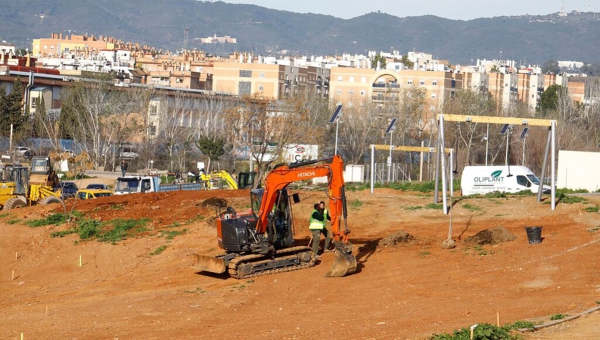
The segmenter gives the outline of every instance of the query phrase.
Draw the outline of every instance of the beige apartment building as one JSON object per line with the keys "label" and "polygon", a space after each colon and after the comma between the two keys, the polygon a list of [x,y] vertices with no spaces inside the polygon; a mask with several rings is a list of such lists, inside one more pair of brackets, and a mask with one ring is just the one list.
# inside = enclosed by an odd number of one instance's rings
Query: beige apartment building
{"label": "beige apartment building", "polygon": [[100,36],[98,37],[83,35],[76,35],[64,36],[64,39],[62,33],[52,33],[50,38],[33,39],[32,44],[32,55],[38,57],[43,57],[58,56],[64,53],[71,53],[77,51],[98,51],[106,49],[113,49],[123,47],[126,45],[121,41],[114,38]]}
{"label": "beige apartment building", "polygon": [[399,71],[389,70],[379,70],[336,67],[331,69],[330,80],[330,99],[335,102],[371,102],[381,106],[388,104],[399,103],[402,97],[402,91],[415,87],[425,88],[430,112],[439,109],[445,97],[451,96],[463,86],[462,74],[440,71],[426,71],[404,70]]}

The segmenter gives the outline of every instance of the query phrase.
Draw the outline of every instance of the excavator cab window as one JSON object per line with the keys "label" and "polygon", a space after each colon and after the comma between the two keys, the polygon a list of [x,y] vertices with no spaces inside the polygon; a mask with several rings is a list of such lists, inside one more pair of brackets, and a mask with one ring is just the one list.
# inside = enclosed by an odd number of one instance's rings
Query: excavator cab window
{"label": "excavator cab window", "polygon": [[251,190],[251,205],[252,213],[256,219],[257,218],[258,218],[260,208],[264,192],[264,190],[262,189],[257,189],[255,190]]}

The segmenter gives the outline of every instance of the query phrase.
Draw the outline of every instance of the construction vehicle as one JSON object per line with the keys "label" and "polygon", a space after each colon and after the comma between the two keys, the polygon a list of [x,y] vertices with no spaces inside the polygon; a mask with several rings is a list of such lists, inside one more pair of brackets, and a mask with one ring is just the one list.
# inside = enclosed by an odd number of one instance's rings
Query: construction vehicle
{"label": "construction vehicle", "polygon": [[59,179],[52,167],[49,157],[33,157],[31,163],[31,167],[20,165],[14,165],[4,168],[3,180],[0,184],[0,204],[4,210],[19,208],[29,205],[40,204],[61,203],[61,190],[54,191],[54,188],[59,186]]}
{"label": "construction vehicle", "polygon": [[161,180],[160,177],[154,176],[138,176],[132,175],[130,176],[125,176],[117,178],[114,195],[118,195],[138,193],[163,192],[185,190],[203,190],[203,185],[199,183],[160,184]]}
{"label": "construction vehicle", "polygon": [[286,189],[290,183],[321,177],[328,177],[326,193],[329,199],[329,211],[331,218],[332,240],[335,246],[336,259],[327,276],[338,277],[356,272],[356,259],[352,253],[352,247],[348,240],[347,212],[343,174],[343,160],[337,155],[332,158],[296,163],[278,165],[266,176],[264,188],[250,190],[251,211],[239,214],[229,206],[222,215],[216,219],[218,246],[226,252],[218,256],[196,255],[197,262],[194,268],[198,270],[220,274],[228,272],[231,277],[244,278],[311,267],[316,264],[316,256],[308,246],[296,246],[293,235],[292,202],[300,202],[298,194],[289,195]]}
{"label": "construction vehicle", "polygon": [[202,169],[199,174],[200,179],[204,184],[206,190],[227,189],[234,190],[238,190],[238,185],[236,181],[228,172],[224,170],[214,171],[208,174]]}
{"label": "construction vehicle", "polygon": [[254,180],[256,176],[256,172],[240,172],[237,176],[237,181],[238,189],[250,189],[252,188],[254,184]]}

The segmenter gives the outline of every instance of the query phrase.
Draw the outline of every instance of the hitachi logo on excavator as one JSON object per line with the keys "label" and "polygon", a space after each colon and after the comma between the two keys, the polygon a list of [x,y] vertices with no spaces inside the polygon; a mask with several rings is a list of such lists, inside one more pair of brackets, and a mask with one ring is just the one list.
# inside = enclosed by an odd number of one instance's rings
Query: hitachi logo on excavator
{"label": "hitachi logo on excavator", "polygon": [[298,173],[297,177],[298,176],[300,178],[304,177],[315,176],[316,174],[316,172],[312,171],[313,172]]}

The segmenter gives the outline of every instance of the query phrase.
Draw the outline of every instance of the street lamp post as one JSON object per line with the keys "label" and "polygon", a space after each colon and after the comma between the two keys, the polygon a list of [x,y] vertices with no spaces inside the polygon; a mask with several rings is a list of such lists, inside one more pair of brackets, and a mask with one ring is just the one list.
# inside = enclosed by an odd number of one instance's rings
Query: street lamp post
{"label": "street lamp post", "polygon": [[338,134],[339,130],[339,123],[342,115],[341,110],[342,110],[342,106],[341,104],[336,107],[336,108],[329,122],[330,123],[336,122],[336,131],[335,140],[334,155],[337,155]]}
{"label": "street lamp post", "polygon": [[395,129],[395,124],[397,120],[396,118],[393,118],[385,133],[390,135],[390,145],[389,156],[387,161],[388,167],[388,174],[387,178],[389,184],[390,178],[392,166],[392,157],[393,143],[392,145],[393,139],[393,132]]}

